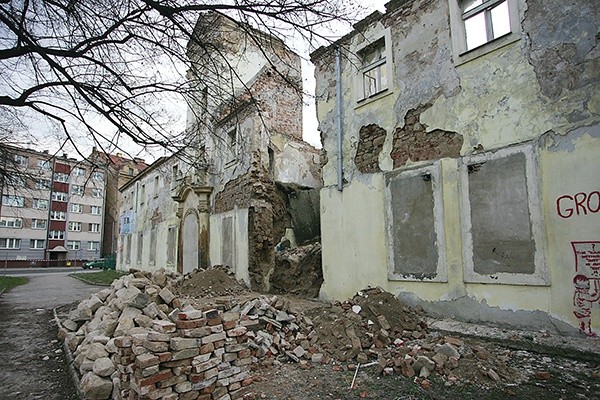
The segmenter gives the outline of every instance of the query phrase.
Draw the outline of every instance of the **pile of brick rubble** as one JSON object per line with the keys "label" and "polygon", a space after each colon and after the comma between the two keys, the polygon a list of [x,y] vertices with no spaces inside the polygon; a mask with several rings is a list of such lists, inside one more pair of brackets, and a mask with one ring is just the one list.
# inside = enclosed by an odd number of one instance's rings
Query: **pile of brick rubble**
{"label": "pile of brick rubble", "polygon": [[[427,377],[434,372],[441,374],[448,384],[458,381],[454,371],[465,351],[462,341],[452,337],[435,337],[427,333],[426,325],[418,314],[401,304],[392,295],[377,288],[359,292],[354,298],[343,303],[329,304],[292,313],[292,300],[285,297],[258,295],[222,298],[210,306],[191,297],[174,295],[185,278],[161,271],[153,274],[137,271],[121,278],[81,303],[61,323],[59,334],[74,356],[74,367],[81,373],[80,387],[86,399],[183,399],[222,400],[249,398],[252,368],[273,362],[297,362],[301,368],[311,368],[312,364],[332,364],[339,369],[352,369],[366,364],[377,365],[383,374],[399,373],[420,379],[423,386],[428,384]],[[502,378],[492,367],[483,367],[484,374],[493,382]]]}

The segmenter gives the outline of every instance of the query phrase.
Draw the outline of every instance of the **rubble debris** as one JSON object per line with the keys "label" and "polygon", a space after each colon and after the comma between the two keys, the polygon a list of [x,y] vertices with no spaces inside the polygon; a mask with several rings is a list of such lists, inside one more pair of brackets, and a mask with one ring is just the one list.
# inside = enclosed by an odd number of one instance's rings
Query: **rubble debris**
{"label": "rubble debris", "polygon": [[75,366],[82,376],[82,390],[95,398],[133,399],[180,398],[218,399],[228,395],[232,398],[242,398],[252,380],[252,371],[276,363],[291,362],[306,370],[318,365],[331,364],[340,370],[356,371],[361,366],[377,365],[380,375],[401,374],[427,387],[432,374],[436,374],[448,385],[477,382],[490,386],[519,380],[523,375],[509,366],[510,352],[500,355],[456,337],[430,333],[422,310],[413,310],[380,288],[369,288],[359,292],[351,299],[343,302],[328,303],[299,298],[251,293],[222,267],[182,275],[160,273],[153,274],[137,271],[114,282],[111,287],[83,301],[62,321],[59,334],[73,354]]}
{"label": "rubble debris", "polygon": [[282,250],[275,253],[275,260],[273,273],[270,276],[270,290],[272,293],[293,295],[313,298],[317,298],[323,281],[321,258],[321,244],[317,242],[312,244]]}

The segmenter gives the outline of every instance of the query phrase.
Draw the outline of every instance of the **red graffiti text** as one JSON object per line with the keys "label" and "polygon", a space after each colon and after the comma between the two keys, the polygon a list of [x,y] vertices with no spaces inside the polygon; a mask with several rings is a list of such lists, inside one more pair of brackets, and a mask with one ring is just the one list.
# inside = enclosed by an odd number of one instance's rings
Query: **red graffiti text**
{"label": "red graffiti text", "polygon": [[581,192],[574,194],[573,196],[569,195],[564,195],[557,198],[556,205],[557,212],[560,217],[566,219],[576,215],[578,216],[583,215],[594,214],[600,212],[600,191],[594,191],[589,193]]}

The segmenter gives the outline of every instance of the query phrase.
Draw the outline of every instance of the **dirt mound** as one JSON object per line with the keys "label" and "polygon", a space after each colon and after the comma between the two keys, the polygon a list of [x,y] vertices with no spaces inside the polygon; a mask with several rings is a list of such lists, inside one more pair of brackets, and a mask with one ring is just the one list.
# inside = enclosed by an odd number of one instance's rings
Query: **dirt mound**
{"label": "dirt mound", "polygon": [[200,269],[187,274],[174,285],[173,290],[177,295],[188,297],[200,297],[233,296],[242,294],[249,291],[244,284],[237,281],[231,272],[225,267],[216,266],[212,268],[204,270]]}
{"label": "dirt mound", "polygon": [[321,243],[315,243],[304,246],[289,249],[275,253],[275,267],[273,273],[270,278],[271,292],[279,294],[289,294],[311,298],[318,297],[320,288],[323,280],[321,261]]}

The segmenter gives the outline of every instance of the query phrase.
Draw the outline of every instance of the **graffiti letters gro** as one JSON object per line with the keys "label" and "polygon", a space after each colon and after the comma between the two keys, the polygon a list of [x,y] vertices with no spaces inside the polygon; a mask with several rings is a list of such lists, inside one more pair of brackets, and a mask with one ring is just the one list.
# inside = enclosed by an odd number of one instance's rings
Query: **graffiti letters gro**
{"label": "graffiti letters gro", "polygon": [[573,279],[574,291],[573,301],[574,309],[574,315],[579,319],[579,330],[589,336],[596,336],[591,329],[591,313],[592,305],[600,299],[600,241],[573,241],[571,243],[575,258],[575,275]]}

